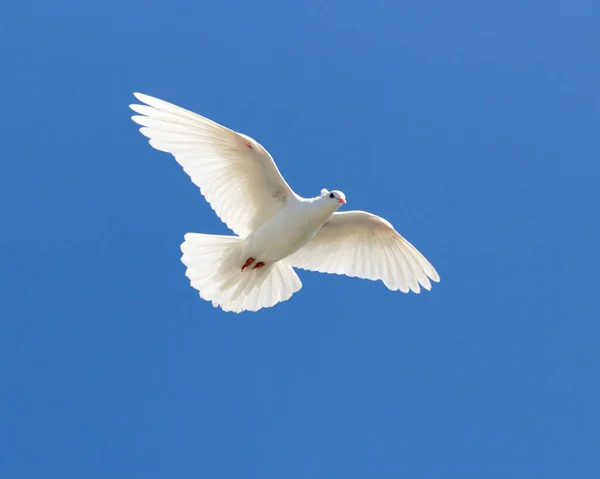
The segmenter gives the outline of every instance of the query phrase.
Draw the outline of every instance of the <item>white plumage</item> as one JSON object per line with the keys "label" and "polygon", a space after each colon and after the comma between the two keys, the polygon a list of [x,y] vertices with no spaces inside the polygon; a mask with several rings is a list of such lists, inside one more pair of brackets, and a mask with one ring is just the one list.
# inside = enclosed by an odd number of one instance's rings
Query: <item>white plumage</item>
{"label": "white plumage", "polygon": [[202,298],[227,311],[256,311],[288,299],[303,286],[292,267],[382,281],[391,290],[420,292],[420,288],[431,289],[430,280],[438,282],[439,276],[431,264],[383,218],[363,211],[336,212],[345,201],[343,192],[323,190],[316,198],[302,198],[293,191],[283,178],[269,153],[256,141],[185,109],[146,95],[135,93],[136,98],[145,104],[129,105],[137,114],[131,118],[142,126],[140,130],[154,148],[172,154],[211,205],[215,212],[237,236],[227,236],[187,233],[181,248],[187,276]]}

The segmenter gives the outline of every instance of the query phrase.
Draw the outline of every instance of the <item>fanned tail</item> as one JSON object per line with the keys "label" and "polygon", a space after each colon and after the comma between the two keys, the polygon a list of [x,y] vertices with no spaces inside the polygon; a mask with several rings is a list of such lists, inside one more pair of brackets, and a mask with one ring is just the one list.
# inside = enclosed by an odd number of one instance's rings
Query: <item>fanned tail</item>
{"label": "fanned tail", "polygon": [[232,312],[255,311],[287,300],[303,286],[292,267],[281,261],[255,269],[248,268],[242,271],[243,259],[242,254],[244,243],[240,237],[187,233],[181,248],[183,253],[182,261],[187,267],[186,274],[192,286],[198,290],[201,298],[212,302],[213,306]]}

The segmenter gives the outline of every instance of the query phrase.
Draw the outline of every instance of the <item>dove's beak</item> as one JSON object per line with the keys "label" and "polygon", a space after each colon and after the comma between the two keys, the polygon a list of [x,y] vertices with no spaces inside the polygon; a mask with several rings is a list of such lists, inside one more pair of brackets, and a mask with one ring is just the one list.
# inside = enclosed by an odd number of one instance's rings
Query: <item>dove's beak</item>
{"label": "dove's beak", "polygon": [[338,198],[338,202],[341,204],[345,204],[346,202],[344,199],[340,198]]}

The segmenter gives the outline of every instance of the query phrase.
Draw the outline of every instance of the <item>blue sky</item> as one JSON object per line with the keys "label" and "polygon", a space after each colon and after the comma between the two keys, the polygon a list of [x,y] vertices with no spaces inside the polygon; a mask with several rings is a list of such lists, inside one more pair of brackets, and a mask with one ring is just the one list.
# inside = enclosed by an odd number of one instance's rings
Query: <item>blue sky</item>
{"label": "blue sky", "polygon": [[[600,14],[598,2],[373,2],[361,1],[253,2],[84,2],[60,1],[5,5],[0,23],[3,158],[0,177],[3,233],[0,237],[0,477],[10,479],[69,478],[105,479],[268,478],[600,478],[600,393],[598,256],[600,61],[597,30]],[[187,231],[224,234],[228,232],[171,156],[152,150],[129,118],[135,90],[182,105],[257,139],[272,153],[288,182],[301,195],[314,196],[323,188],[344,190],[350,209],[365,209],[387,218],[434,263],[443,280],[428,293],[411,295],[390,292],[380,283],[299,271],[304,287],[291,300],[257,314],[227,315],[199,298],[186,279],[178,248]]]}

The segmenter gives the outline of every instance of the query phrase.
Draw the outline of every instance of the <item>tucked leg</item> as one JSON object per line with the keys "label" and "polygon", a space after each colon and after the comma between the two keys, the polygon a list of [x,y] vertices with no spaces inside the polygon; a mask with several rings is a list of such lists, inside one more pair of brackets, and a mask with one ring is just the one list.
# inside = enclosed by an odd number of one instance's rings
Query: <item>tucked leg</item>
{"label": "tucked leg", "polygon": [[244,269],[250,266],[255,260],[255,258],[251,257],[249,257],[244,264],[241,269],[243,272],[244,270]]}

